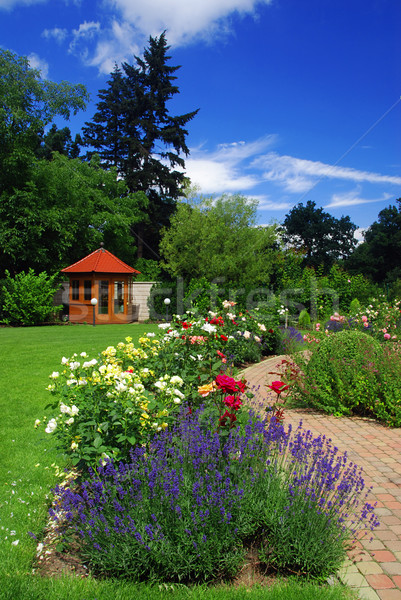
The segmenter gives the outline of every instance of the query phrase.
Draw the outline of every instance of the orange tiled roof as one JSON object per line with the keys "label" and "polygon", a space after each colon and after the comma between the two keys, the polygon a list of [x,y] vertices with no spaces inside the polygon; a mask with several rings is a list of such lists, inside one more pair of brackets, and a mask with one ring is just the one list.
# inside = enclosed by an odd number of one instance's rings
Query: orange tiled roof
{"label": "orange tiled roof", "polygon": [[104,248],[100,248],[77,262],[61,270],[64,273],[86,273],[90,272],[105,273],[120,273],[131,274],[140,273],[140,272],[126,264]]}

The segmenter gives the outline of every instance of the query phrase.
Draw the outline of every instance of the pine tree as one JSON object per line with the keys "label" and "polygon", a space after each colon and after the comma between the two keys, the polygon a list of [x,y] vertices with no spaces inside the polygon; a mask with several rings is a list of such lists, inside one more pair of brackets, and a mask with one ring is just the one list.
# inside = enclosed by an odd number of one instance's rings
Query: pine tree
{"label": "pine tree", "polygon": [[99,92],[100,101],[92,121],[84,129],[85,142],[99,153],[104,167],[116,166],[120,174],[124,177],[130,192],[143,191],[149,199],[148,220],[140,224],[133,233],[137,237],[138,257],[145,256],[153,259],[158,247],[160,229],[168,223],[185,182],[183,153],[186,157],[190,153],[186,143],[186,125],[197,114],[198,110],[179,116],[171,116],[167,106],[168,101],[180,91],[174,82],[177,78],[174,73],[181,67],[167,65],[170,58],[167,54],[169,49],[164,32],[158,37],[150,37],[148,46],[144,52],[143,58],[135,57],[135,65],[124,63],[121,70],[116,66],[106,89]]}
{"label": "pine tree", "polygon": [[[103,166],[107,169],[111,167],[117,168],[120,173],[124,173],[124,167],[127,156],[127,148],[124,142],[123,107],[126,94],[124,77],[119,67],[116,65],[107,84],[109,88],[100,90],[99,89],[98,96],[100,100],[97,105],[97,111],[94,116],[92,122],[86,123],[83,129],[84,143],[94,149],[100,156]],[[94,152],[91,151],[87,153],[87,158],[91,158]]]}

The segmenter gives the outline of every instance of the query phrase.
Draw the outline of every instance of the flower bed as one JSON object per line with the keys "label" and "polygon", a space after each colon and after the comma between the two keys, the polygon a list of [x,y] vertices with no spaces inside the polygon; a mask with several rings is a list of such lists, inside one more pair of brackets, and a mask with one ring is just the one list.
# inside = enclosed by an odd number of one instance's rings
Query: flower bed
{"label": "flower bed", "polygon": [[[225,303],[223,314],[185,315],[161,326],[159,335],[147,334],[135,348],[130,337],[92,359],[84,353],[62,358],[62,369],[50,375],[53,415],[35,423],[55,438],[69,465],[75,465],[79,477],[56,491],[57,504],[52,515],[68,537],[73,531],[81,546],[81,553],[94,573],[143,580],[204,581],[236,574],[248,545],[257,548],[262,565],[323,578],[333,572],[345,557],[345,542],[368,522],[372,529],[377,523],[371,506],[367,504],[361,473],[323,437],[314,438],[310,432],[285,430],[281,423],[282,412],[268,413],[265,420],[255,417],[246,405],[247,382],[235,376],[235,357],[230,353],[243,344],[267,345],[274,340],[277,333],[259,314],[233,314],[233,303]],[[271,385],[278,398],[289,385],[278,380]]]}
{"label": "flower bed", "polygon": [[367,503],[361,472],[323,437],[313,438],[312,432],[285,430],[273,420],[268,423],[251,417],[243,431],[236,427],[224,441],[201,408],[191,416],[183,412],[174,427],[161,433],[148,446],[133,449],[128,463],[107,461],[88,477],[71,487],[58,489],[58,507],[52,514],[55,520],[62,519],[81,541],[83,555],[97,574],[141,580],[194,582],[235,575],[243,561],[246,548],[252,544],[258,549],[260,561],[267,566],[322,578],[334,573],[344,559],[346,540],[368,522],[372,530],[377,524],[372,507]]}

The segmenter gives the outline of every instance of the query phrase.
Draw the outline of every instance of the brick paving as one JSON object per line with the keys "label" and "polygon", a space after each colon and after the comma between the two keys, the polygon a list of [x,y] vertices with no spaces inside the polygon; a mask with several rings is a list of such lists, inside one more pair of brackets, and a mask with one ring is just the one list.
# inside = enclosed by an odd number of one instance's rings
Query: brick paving
{"label": "brick paving", "polygon": [[[364,538],[360,538],[353,549],[348,554],[348,558],[338,574],[341,581],[357,591],[362,600],[401,600],[401,428],[390,429],[369,419],[343,417],[339,418],[300,409],[285,409],[285,423],[297,427],[301,419],[304,429],[310,429],[315,435],[324,434],[342,451],[347,451],[349,458],[364,470],[364,479],[368,487],[373,486],[367,501],[373,504],[377,503],[375,511],[380,521],[380,525],[373,533],[373,541],[371,532]],[[267,388],[268,383],[279,378],[274,372],[283,357],[274,357],[246,369],[243,373],[256,400],[266,405],[275,401],[276,395]]]}

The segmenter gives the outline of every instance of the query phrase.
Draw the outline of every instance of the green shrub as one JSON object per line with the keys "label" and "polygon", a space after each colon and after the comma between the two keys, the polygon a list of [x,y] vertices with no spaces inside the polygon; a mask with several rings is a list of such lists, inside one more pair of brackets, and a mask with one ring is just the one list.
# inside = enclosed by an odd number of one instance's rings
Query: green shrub
{"label": "green shrub", "polygon": [[210,310],[215,310],[217,306],[221,307],[221,298],[219,298],[219,289],[217,285],[209,281],[204,277],[199,278],[192,278],[189,283],[185,288],[184,304],[185,310],[196,309],[202,314],[206,314]]}
{"label": "green shrub", "polygon": [[392,426],[401,426],[401,391],[399,383],[401,375],[401,352],[399,346],[395,344],[383,346],[372,336],[360,331],[341,331],[322,340],[313,350],[309,360],[298,356],[296,360],[302,374],[292,386],[292,394],[294,399],[315,408],[334,415],[357,415],[374,417]]}
{"label": "green shrub", "polygon": [[349,311],[351,315],[353,315],[358,314],[361,310],[361,305],[358,299],[356,298],[354,298],[351,302],[350,304]]}
{"label": "green shrub", "polygon": [[254,340],[254,335],[247,339],[243,336],[237,335],[234,340],[228,340],[225,352],[227,357],[233,357],[235,364],[252,363],[256,363],[260,362],[262,354],[261,344]]}
{"label": "green shrub", "polygon": [[311,320],[309,314],[306,309],[303,309],[300,313],[298,320],[298,325],[300,329],[310,329],[311,327]]}
{"label": "green shrub", "polygon": [[157,281],[160,279],[162,270],[159,262],[151,259],[139,258],[135,261],[134,268],[136,269],[141,273],[135,277],[135,281]]}
{"label": "green shrub", "polygon": [[16,274],[13,279],[8,271],[6,271],[6,279],[2,291],[2,322],[8,325],[20,325],[29,326],[41,324],[50,318],[53,313],[57,313],[63,306],[53,306],[53,298],[55,293],[60,286],[55,283],[58,275],[49,276],[45,272],[35,275],[34,270],[30,269],[27,273],[23,272]]}

